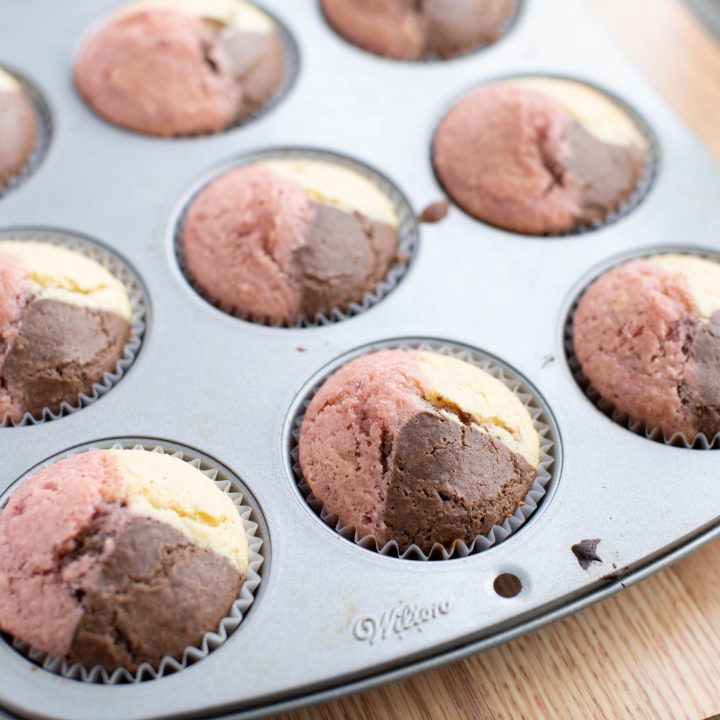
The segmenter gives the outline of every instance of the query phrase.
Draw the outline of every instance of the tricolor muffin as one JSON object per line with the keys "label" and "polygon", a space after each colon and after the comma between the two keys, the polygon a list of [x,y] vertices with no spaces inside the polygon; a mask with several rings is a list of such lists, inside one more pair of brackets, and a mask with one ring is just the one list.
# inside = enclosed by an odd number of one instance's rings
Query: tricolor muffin
{"label": "tricolor muffin", "polygon": [[435,169],[442,184],[458,205],[478,219],[507,230],[536,235],[565,233],[601,224],[614,214],[626,208],[644,178],[649,152],[648,142],[636,119],[613,99],[596,89],[576,81],[558,78],[528,77],[505,80],[479,87],[466,95],[446,114],[435,135],[433,151]]}
{"label": "tricolor muffin", "polygon": [[485,534],[512,515],[523,502],[535,481],[539,460],[539,435],[525,406],[507,386],[478,367],[452,357],[418,350],[383,350],[352,360],[327,379],[310,403],[301,426],[299,438],[299,461],[304,479],[327,513],[338,516],[342,525],[352,525],[360,536],[372,535],[381,547],[394,539],[402,552],[413,544],[428,553],[436,542],[450,550],[460,540],[470,545],[477,536]]}
{"label": "tricolor muffin", "polygon": [[94,384],[102,382],[106,373],[115,371],[130,336],[131,322],[131,306],[125,286],[99,263],[75,251],[47,243],[13,240],[0,240],[0,422],[8,417],[16,423],[26,412],[38,417],[45,408],[57,414],[63,401],[76,406],[82,393],[91,394]]}
{"label": "tricolor muffin", "polygon": [[282,84],[286,69],[286,59],[279,28],[270,17],[245,0],[139,0],[115,16],[90,37],[82,49],[75,66],[75,83],[82,96],[97,113],[113,123],[136,131],[159,136],[181,136],[219,132],[257,111],[270,102]]}
{"label": "tricolor muffin", "polygon": [[274,323],[295,323],[303,316],[312,320],[316,315],[347,310],[351,303],[360,303],[366,293],[374,291],[397,259],[398,221],[393,201],[372,182],[353,170],[330,162],[311,159],[270,159],[239,167],[220,176],[201,191],[188,207],[181,231],[181,251],[190,279],[207,298],[226,311],[256,320]]}
{"label": "tricolor muffin", "polygon": [[138,449],[88,451],[62,460],[40,470],[19,487],[0,514],[0,628],[38,651],[90,668],[100,666],[110,672],[121,667],[133,673],[144,661],[156,667],[165,655],[179,659],[187,646],[199,646],[206,632],[216,631],[239,593],[248,570],[248,544],[242,520],[232,500],[203,473],[176,457]]}
{"label": "tricolor muffin", "polygon": [[584,292],[573,319],[573,338],[574,352],[585,376],[599,394],[632,421],[644,423],[648,430],[660,428],[668,439],[680,432],[690,444],[702,433],[711,440],[720,430],[720,263],[690,255],[665,254],[628,262],[603,274]]}
{"label": "tricolor muffin", "polygon": [[361,48],[380,55],[398,59],[450,58],[497,41],[518,11],[518,0],[320,0],[326,18],[333,29],[350,42]]}
{"label": "tricolor muffin", "polygon": [[22,86],[15,77],[0,69],[0,191],[25,169],[38,144],[40,131],[38,118],[32,103]]}

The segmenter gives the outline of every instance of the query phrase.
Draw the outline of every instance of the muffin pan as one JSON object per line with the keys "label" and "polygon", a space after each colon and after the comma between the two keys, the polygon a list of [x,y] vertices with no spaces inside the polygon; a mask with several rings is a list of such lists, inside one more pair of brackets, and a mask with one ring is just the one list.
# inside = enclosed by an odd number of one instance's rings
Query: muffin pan
{"label": "muffin pan", "polygon": [[[0,641],[0,716],[85,720],[107,718],[253,717],[361,689],[477,651],[537,627],[614,592],[670,562],[720,532],[720,502],[715,451],[674,447],[634,434],[600,412],[576,384],[563,347],[566,318],[589,276],[618,255],[685,243],[709,252],[720,250],[716,218],[720,168],[606,39],[581,4],[570,0],[530,0],[506,39],[486,51],[443,63],[404,63],[378,58],[349,46],[327,27],[316,3],[265,3],[295,37],[302,59],[296,86],[278,105],[253,123],[213,137],[161,140],[123,131],[100,120],[80,101],[71,84],[72,62],[78,43],[92,23],[120,3],[80,0],[54,11],[41,0],[0,6],[0,62],[31,78],[51,106],[54,132],[46,158],[27,183],[0,199],[0,229],[39,227],[98,239],[136,268],[147,294],[147,326],[141,352],[120,382],[96,402],[57,421],[0,429],[0,493],[39,463],[76,446],[121,437],[150,439],[157,445],[179,445],[210,456],[243,480],[266,522],[264,551],[273,553],[250,613],[227,641],[202,660],[165,678],[132,684],[100,685],[68,679],[40,668]],[[623,218],[589,234],[558,238],[517,236],[479,223],[453,207],[445,221],[421,227],[422,239],[402,283],[367,312],[323,327],[275,328],[244,322],[210,306],[187,283],[175,259],[175,229],[189,191],[216,169],[256,150],[313,147],[356,158],[391,179],[417,212],[443,197],[432,171],[430,149],[433,133],[448,104],[467,88],[501,76],[531,73],[572,74],[617,95],[645,119],[659,143],[658,175],[646,199]],[[327,364],[359,348],[408,336],[461,344],[504,361],[535,387],[555,419],[563,457],[550,491],[524,526],[488,550],[448,561],[416,562],[372,553],[347,541],[312,514],[288,465],[286,429],[309,384]],[[571,547],[595,537],[600,560],[582,568]],[[497,577],[512,574],[520,592],[509,599]]]}

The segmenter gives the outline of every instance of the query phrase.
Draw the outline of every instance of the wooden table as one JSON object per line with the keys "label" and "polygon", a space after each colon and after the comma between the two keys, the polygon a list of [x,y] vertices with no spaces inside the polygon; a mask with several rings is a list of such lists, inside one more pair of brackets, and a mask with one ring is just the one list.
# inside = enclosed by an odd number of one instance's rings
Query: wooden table
{"label": "wooden table", "polygon": [[[286,716],[282,720],[428,720],[462,718],[477,720],[529,718],[570,718],[574,720],[635,718],[700,719],[720,712],[720,541],[716,541],[674,566],[616,596],[542,630],[469,659],[378,690]],[[720,159],[720,47],[679,0],[585,0],[638,66],[683,119]]]}

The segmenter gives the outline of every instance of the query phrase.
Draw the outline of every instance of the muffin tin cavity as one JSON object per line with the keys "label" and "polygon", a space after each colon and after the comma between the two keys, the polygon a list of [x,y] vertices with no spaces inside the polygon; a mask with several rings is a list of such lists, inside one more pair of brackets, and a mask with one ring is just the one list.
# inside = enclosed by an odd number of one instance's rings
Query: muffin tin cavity
{"label": "muffin tin cavity", "polygon": [[[562,469],[562,452],[560,434],[552,413],[540,394],[521,374],[499,359],[478,349],[450,341],[419,338],[403,338],[376,343],[359,348],[339,357],[312,377],[298,395],[290,410],[286,423],[284,437],[286,470],[294,485],[314,515],[344,538],[361,548],[389,557],[407,560],[447,560],[476,554],[496,545],[521,529],[543,504],[547,504],[555,490]],[[540,451],[536,477],[522,504],[502,523],[493,527],[486,535],[477,536],[469,545],[460,539],[448,547],[435,543],[429,552],[425,552],[415,544],[402,551],[394,539],[381,546],[373,536],[360,534],[355,527],[343,523],[337,515],[329,514],[318,499],[313,495],[300,467],[298,444],[302,422],[314,395],[331,375],[350,361],[377,351],[392,349],[417,349],[455,358],[478,367],[507,386],[522,402],[529,414],[540,440]]]}
{"label": "muffin tin cavity", "polygon": [[524,0],[472,0],[460,3],[455,0],[423,0],[413,3],[388,0],[371,5],[360,0],[316,0],[329,30],[349,44],[365,52],[395,61],[418,62],[448,61],[470,55],[491,47],[504,39],[516,23],[523,9]]}
{"label": "muffin tin cavity", "polygon": [[[563,324],[563,342],[568,368],[579,388],[592,404],[611,420],[634,433],[653,441],[676,447],[688,449],[720,449],[720,432],[709,437],[702,433],[689,437],[680,431],[669,433],[642,420],[632,419],[627,413],[620,410],[594,387],[583,371],[575,350],[573,324],[578,307],[588,289],[607,272],[619,268],[632,261],[667,256],[683,256],[702,259],[720,263],[720,255],[713,251],[685,246],[664,246],[626,253],[606,261],[593,269],[581,280],[569,301]],[[668,325],[666,340],[673,342],[676,335],[680,330]],[[682,399],[681,382],[678,378],[678,392]],[[657,353],[664,353],[661,339]],[[718,288],[706,287],[708,291],[718,293]],[[635,333],[641,333],[644,328],[637,326]],[[684,406],[686,401],[682,400]]]}
{"label": "muffin tin cavity", "polygon": [[53,129],[52,115],[48,104],[41,93],[31,81],[22,75],[4,66],[0,66],[0,198],[20,185],[37,170],[50,147]]}
{"label": "muffin tin cavity", "polygon": [[83,36],[74,59],[74,78],[76,89],[88,108],[105,121],[132,132],[167,138],[197,137],[223,133],[245,125],[267,113],[280,103],[293,87],[299,73],[300,59],[298,46],[288,28],[273,14],[249,0],[136,0],[120,7],[93,24]]}
{"label": "muffin tin cavity", "polygon": [[[97,401],[114,387],[131,367],[141,348],[148,318],[148,306],[145,289],[138,275],[130,265],[116,254],[95,241],[78,234],[46,229],[20,228],[0,230],[0,242],[9,241],[20,243],[39,243],[57,246],[77,253],[96,262],[124,286],[130,308],[128,339],[113,370],[104,373],[102,381],[94,384],[91,391],[79,393],[76,400],[65,400],[52,408],[46,407],[41,411],[24,413],[20,418],[12,418],[10,414],[0,418],[0,428],[23,425],[34,425],[54,420],[75,412]],[[49,293],[49,297],[55,297],[57,292],[53,285],[55,281],[51,278],[43,292]],[[60,376],[66,369],[60,366],[57,371]],[[72,285],[72,278],[66,280]]]}
{"label": "muffin tin cavity", "polygon": [[[349,157],[318,149],[287,148],[255,152],[213,171],[186,195],[173,231],[174,255],[182,274],[196,293],[222,311],[246,321],[274,327],[301,328],[329,325],[358,315],[375,306],[397,287],[410,268],[419,246],[419,227],[411,205],[401,190],[379,171]],[[265,292],[273,303],[278,296],[291,309],[292,316],[269,315],[269,311],[244,312],[210,293],[209,284],[220,294],[221,281],[226,294],[257,278],[251,276],[228,283],[228,272],[241,270],[242,262],[230,267],[240,244],[236,241],[223,251],[228,256],[222,263],[205,251],[197,262],[206,275],[204,282],[193,273],[184,244],[191,235],[189,218],[198,200],[206,197],[208,188],[213,189],[236,173],[256,164],[271,169],[277,178],[275,162],[286,168],[318,168],[319,186],[333,188],[327,177],[334,172],[344,173],[337,185],[343,185],[336,198],[327,197],[315,188],[315,178],[298,180],[292,173],[282,178],[282,182],[291,181],[300,193],[300,183],[306,183],[302,191],[317,209],[310,225],[295,221],[303,213],[286,200],[280,222],[276,222],[278,215],[272,218],[275,248],[270,246],[264,233],[257,247],[247,247],[260,276],[255,292],[243,291],[243,302],[255,302]],[[382,248],[388,270],[384,272],[376,242],[391,226],[344,204],[344,193],[353,198],[357,189],[371,193],[367,202],[373,209],[392,214],[396,244]],[[204,217],[191,232],[196,248],[206,244],[208,210],[197,212]],[[319,308],[320,302],[329,307],[335,301],[326,299],[339,289],[344,295],[343,305],[310,313],[304,310],[306,297]],[[228,223],[240,223],[239,219],[228,212],[225,224],[212,240],[212,253],[218,252],[218,237],[229,238]],[[356,232],[363,244],[357,247],[349,245]],[[340,218],[342,232],[333,231],[333,224]],[[358,268],[371,268],[372,275],[364,276]],[[235,192],[250,181],[236,182]],[[347,247],[338,244],[333,238],[347,240]],[[351,294],[347,289],[351,284],[359,289]],[[246,227],[252,222],[244,216],[242,221]],[[244,248],[249,241],[249,233],[243,238]],[[333,262],[319,267],[329,256]],[[255,188],[266,181],[253,181]],[[255,208],[265,206],[255,200]],[[219,203],[216,192],[212,203]],[[323,244],[329,236],[331,244]],[[303,245],[297,250],[298,239]]]}
{"label": "muffin tin cavity", "polygon": [[220,490],[229,495],[242,519],[249,546],[247,575],[240,592],[227,615],[214,632],[207,632],[198,646],[187,647],[180,658],[164,657],[156,668],[145,662],[133,673],[122,667],[110,672],[101,667],[84,667],[78,663],[71,664],[66,660],[57,659],[31,648],[25,643],[6,635],[0,635],[1,641],[7,642],[21,655],[45,670],[67,679],[98,684],[116,684],[139,683],[160,678],[180,671],[200,661],[228,641],[236,632],[259,596],[262,577],[267,573],[269,558],[268,532],[264,518],[257,503],[245,485],[230,469],[203,453],[177,443],[145,438],[115,438],[77,446],[49,458],[20,477],[0,500],[0,508],[6,505],[12,493],[23,481],[43,468],[70,456],[90,450],[101,449],[140,449],[168,455],[186,462],[210,478]]}
{"label": "muffin tin cavity", "polygon": [[[647,196],[658,173],[660,154],[658,142],[646,121],[624,100],[594,84],[568,76],[531,74],[501,77],[473,86],[446,106],[433,134],[430,151],[435,177],[454,204],[477,221],[510,232],[533,237],[575,236],[606,227],[631,213]],[[482,151],[482,157],[473,159],[473,145],[482,148],[479,140],[469,140],[480,124],[500,128]],[[507,172],[512,167],[510,153],[523,154],[523,171]],[[473,178],[472,167],[478,162],[485,163]],[[537,118],[537,128],[523,120],[530,117]]]}

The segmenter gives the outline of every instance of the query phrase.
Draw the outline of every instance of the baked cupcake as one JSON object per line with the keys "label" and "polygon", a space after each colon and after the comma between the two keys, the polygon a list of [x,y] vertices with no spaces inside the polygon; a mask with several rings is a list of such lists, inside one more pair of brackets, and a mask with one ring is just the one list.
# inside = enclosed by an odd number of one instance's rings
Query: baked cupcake
{"label": "baked cupcake", "polygon": [[241,518],[230,497],[194,466],[166,454],[141,450],[100,450],[73,455],[40,470],[15,491],[0,516],[0,628],[33,649],[89,668],[100,666],[111,672],[120,667],[134,673],[144,661],[156,667],[164,656],[180,659],[186,647],[199,646],[206,632],[216,631],[239,593],[248,569],[248,543]]}
{"label": "baked cupcake", "polygon": [[63,402],[76,406],[82,393],[91,394],[94,384],[103,382],[105,373],[115,371],[130,336],[131,306],[125,286],[97,262],[77,252],[47,243],[3,239],[0,243],[0,422],[8,417],[16,423],[26,412],[39,417],[45,408],[56,414]]}
{"label": "baked cupcake", "polygon": [[659,427],[668,439],[680,432],[691,445],[700,433],[711,439],[720,431],[720,263],[695,256],[667,254],[627,262],[603,274],[584,292],[573,319],[573,347],[583,373],[597,392],[617,410],[627,415],[631,421],[644,423],[648,431]]}
{"label": "baked cupcake", "polygon": [[40,132],[38,118],[32,103],[22,86],[15,77],[0,69],[0,193],[17,176],[26,168],[38,144]]}
{"label": "baked cupcake", "polygon": [[435,168],[440,181],[456,203],[470,214],[483,221],[510,231],[537,235],[566,233],[599,225],[627,207],[639,190],[649,161],[648,142],[636,119],[613,99],[596,89],[579,82],[560,78],[528,77],[506,80],[479,87],[466,95],[446,114],[435,135],[433,153]]}
{"label": "baked cupcake", "polygon": [[144,133],[161,136],[177,136],[216,133],[255,113],[271,101],[282,84],[286,69],[285,51],[277,25],[269,16],[245,0],[141,0],[115,16],[90,37],[82,49],[75,65],[75,83],[80,93],[97,113],[114,124]]}
{"label": "baked cupcake", "polygon": [[508,387],[474,365],[436,353],[413,350],[385,350],[354,359],[326,380],[310,403],[302,423],[299,438],[299,464],[309,488],[328,514],[339,516],[340,524],[353,526],[360,536],[373,535],[380,547],[395,540],[402,552],[413,544],[428,553],[436,542],[450,550],[459,540],[469,544],[511,516],[522,503],[533,485],[539,462],[539,436],[524,405]]}
{"label": "baked cupcake", "polygon": [[356,46],[379,55],[399,59],[412,60],[428,58],[451,58],[497,41],[518,11],[518,0],[415,0],[320,0],[326,18],[335,31]]}
{"label": "baked cupcake", "polygon": [[361,302],[365,294],[375,290],[397,258],[398,221],[393,202],[371,181],[352,170],[331,162],[309,159],[270,159],[233,169],[210,183],[189,205],[181,231],[181,250],[188,273],[196,288],[212,302],[227,311],[253,320],[293,324],[303,317],[314,319],[315,315],[347,310],[350,304]]}

